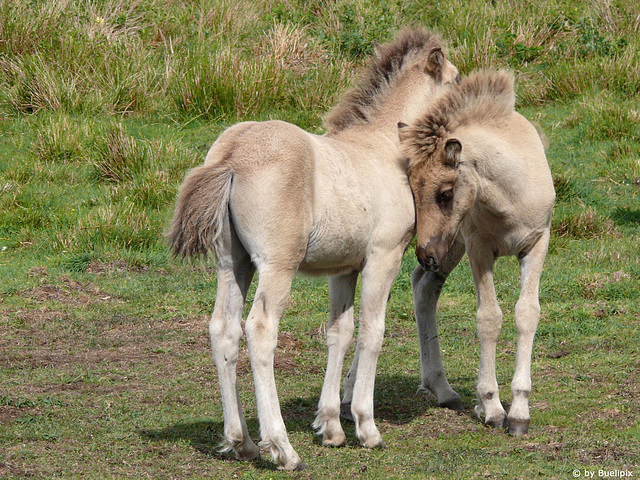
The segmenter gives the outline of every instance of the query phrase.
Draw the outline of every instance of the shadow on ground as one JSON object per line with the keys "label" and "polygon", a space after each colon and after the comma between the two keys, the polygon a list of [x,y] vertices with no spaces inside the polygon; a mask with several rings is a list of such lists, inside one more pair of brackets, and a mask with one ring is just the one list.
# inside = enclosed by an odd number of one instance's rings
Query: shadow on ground
{"label": "shadow on ground", "polygon": [[619,207],[612,212],[611,217],[614,222],[619,225],[626,226],[635,226],[640,225],[640,209],[623,208]]}
{"label": "shadow on ground", "polygon": [[[375,409],[375,418],[398,426],[409,423],[415,418],[423,415],[430,409],[438,407],[434,397],[417,391],[417,378],[398,375],[381,375],[376,378]],[[165,428],[157,430],[144,429],[138,432],[142,437],[152,441],[175,442],[187,442],[196,450],[207,457],[228,461],[233,460],[233,455],[219,452],[224,429],[222,419],[218,421],[199,421],[188,423],[179,422]],[[320,392],[318,390],[313,396],[305,398],[300,397],[288,399],[281,403],[282,414],[289,432],[306,432],[313,436],[311,425],[314,419]],[[475,419],[473,408],[475,401],[474,378],[457,379],[456,384],[462,383],[465,387],[455,387],[461,397],[466,410],[464,414]],[[357,445],[354,423],[342,419],[342,424],[350,445]],[[247,418],[248,431],[255,441],[258,437],[259,428],[257,417]],[[262,460],[255,465],[260,468],[271,469],[275,468],[272,463]],[[314,435],[314,443],[321,444],[321,438]]]}

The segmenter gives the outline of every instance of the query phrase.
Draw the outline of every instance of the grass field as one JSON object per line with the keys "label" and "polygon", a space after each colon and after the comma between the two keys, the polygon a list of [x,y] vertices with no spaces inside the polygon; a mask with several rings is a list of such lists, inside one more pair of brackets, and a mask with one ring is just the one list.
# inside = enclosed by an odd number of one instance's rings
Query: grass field
{"label": "grass field", "polygon": [[[640,12],[635,0],[560,1],[416,1],[182,0],[60,0],[53,2],[0,0],[0,478],[302,478],[573,478],[614,471],[640,474]],[[215,299],[216,278],[211,263],[187,264],[171,259],[162,237],[179,184],[188,169],[201,163],[209,146],[223,129],[240,120],[280,118],[321,134],[323,116],[350,84],[372,50],[371,41],[387,41],[405,25],[422,25],[439,31],[449,43],[451,58],[463,74],[482,67],[510,67],[517,75],[518,111],[540,124],[550,141],[548,156],[558,194],[551,245],[541,286],[542,318],[534,346],[530,434],[517,439],[483,426],[473,413],[479,351],[475,328],[475,294],[468,264],[464,260],[447,281],[439,308],[440,337],[449,380],[462,397],[466,414],[440,409],[432,398],[418,392],[419,359],[409,275],[417,262],[409,249],[388,305],[387,330],[376,382],[375,413],[387,450],[368,450],[357,446],[353,425],[346,424],[347,447],[325,449],[311,429],[326,364],[325,327],[329,308],[327,280],[297,278],[280,330],[275,375],[290,440],[309,468],[292,474],[277,471],[269,461],[243,464],[217,452],[223,426],[217,379],[209,351],[207,323]],[[506,319],[498,349],[498,378],[504,403],[509,404],[515,352],[513,313],[519,286],[517,261],[503,258],[497,263],[496,287]],[[243,343],[239,371],[241,394],[253,439],[259,434],[250,368]]]}

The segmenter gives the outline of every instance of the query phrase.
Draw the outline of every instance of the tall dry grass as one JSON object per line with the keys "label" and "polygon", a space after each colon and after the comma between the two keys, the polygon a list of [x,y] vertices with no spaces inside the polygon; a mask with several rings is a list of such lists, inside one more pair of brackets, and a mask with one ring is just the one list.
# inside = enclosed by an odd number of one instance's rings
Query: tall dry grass
{"label": "tall dry grass", "polygon": [[352,77],[363,58],[372,53],[371,41],[387,41],[404,25],[422,25],[441,31],[451,46],[451,57],[463,73],[486,67],[510,67],[518,72],[519,105],[539,105],[578,96],[600,88],[635,97],[639,88],[640,16],[633,2],[600,0],[579,3],[551,0],[535,3],[521,1],[467,2],[375,2],[368,0],[348,0],[300,2],[296,0],[166,2],[158,0],[124,1],[59,0],[54,2],[29,2],[25,0],[0,0],[0,110],[6,115],[27,114],[45,110],[112,115],[150,113],[181,117],[234,118],[265,115],[268,111],[301,108],[309,112],[327,109]]}

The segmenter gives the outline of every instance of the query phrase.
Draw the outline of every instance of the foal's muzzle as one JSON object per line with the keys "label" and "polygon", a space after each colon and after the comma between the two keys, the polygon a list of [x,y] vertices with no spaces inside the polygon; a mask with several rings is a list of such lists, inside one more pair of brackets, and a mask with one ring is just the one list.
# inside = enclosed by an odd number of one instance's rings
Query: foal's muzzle
{"label": "foal's muzzle", "polygon": [[416,255],[419,262],[426,271],[438,271],[441,267],[447,252],[447,245],[439,238],[435,239],[431,239],[426,245],[416,245]]}

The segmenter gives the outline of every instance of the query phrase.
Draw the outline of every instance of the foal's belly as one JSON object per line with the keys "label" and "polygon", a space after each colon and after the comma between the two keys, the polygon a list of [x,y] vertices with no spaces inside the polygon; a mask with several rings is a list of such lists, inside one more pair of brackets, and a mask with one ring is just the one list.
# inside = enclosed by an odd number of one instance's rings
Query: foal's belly
{"label": "foal's belly", "polygon": [[334,222],[329,223],[321,222],[316,223],[310,235],[305,257],[299,267],[300,272],[309,275],[330,275],[343,274],[361,270],[364,263],[371,234],[371,227],[365,222]]}

